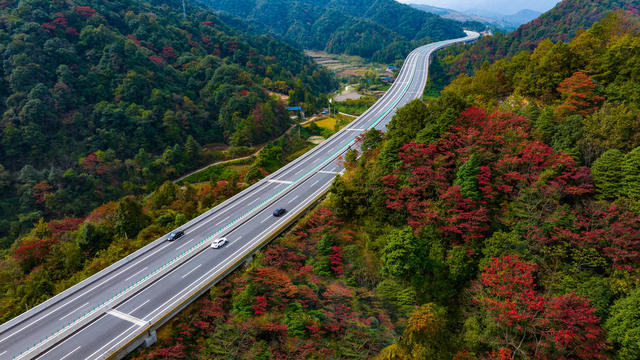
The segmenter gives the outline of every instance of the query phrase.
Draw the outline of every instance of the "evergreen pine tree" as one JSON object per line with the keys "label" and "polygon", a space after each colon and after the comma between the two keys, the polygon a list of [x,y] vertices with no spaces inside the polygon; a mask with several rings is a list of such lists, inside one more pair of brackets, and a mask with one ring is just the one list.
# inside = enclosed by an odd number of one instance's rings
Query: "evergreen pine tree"
{"label": "evergreen pine tree", "polygon": [[454,185],[460,186],[460,192],[463,197],[474,199],[479,199],[478,186],[479,161],[476,156],[472,155],[467,161],[458,168]]}
{"label": "evergreen pine tree", "polygon": [[624,156],[622,152],[616,149],[612,149],[607,151],[593,163],[592,170],[593,179],[600,199],[615,199],[621,194],[622,188],[621,180],[622,178],[622,165],[624,161]]}
{"label": "evergreen pine tree", "polygon": [[623,180],[622,179],[624,193],[631,198],[635,200],[640,200],[640,147],[637,147],[625,156],[624,161],[622,166]]}

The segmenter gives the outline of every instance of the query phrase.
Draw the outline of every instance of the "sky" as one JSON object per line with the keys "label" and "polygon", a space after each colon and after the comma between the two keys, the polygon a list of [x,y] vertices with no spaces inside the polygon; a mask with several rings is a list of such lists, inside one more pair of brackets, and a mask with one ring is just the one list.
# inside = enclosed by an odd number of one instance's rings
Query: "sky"
{"label": "sky", "polygon": [[452,9],[462,11],[470,9],[480,9],[499,13],[507,15],[515,13],[523,9],[530,9],[544,12],[550,9],[561,0],[474,0],[397,0],[403,3],[417,3]]}

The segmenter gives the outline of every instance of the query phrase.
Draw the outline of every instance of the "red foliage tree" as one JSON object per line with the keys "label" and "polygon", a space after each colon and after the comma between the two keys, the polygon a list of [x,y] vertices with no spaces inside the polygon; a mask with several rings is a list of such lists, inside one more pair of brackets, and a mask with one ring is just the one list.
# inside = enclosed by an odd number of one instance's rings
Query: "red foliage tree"
{"label": "red foliage tree", "polygon": [[537,295],[534,274],[537,266],[523,261],[516,255],[506,255],[492,260],[481,275],[480,280],[481,287],[476,289],[474,302],[479,303],[493,318],[498,323],[518,329],[525,329],[543,311],[545,304],[544,298]]}
{"label": "red foliage tree", "polygon": [[85,18],[91,17],[92,16],[96,14],[96,11],[89,6],[78,6],[75,8],[75,12],[79,15]]}
{"label": "red foliage tree", "polygon": [[564,114],[580,114],[585,116],[595,111],[604,99],[602,96],[597,95],[595,91],[596,85],[590,77],[582,72],[577,72],[570,77],[566,79],[559,85],[558,90],[562,95],[564,99],[563,105],[558,108],[558,111]]}
{"label": "red foliage tree", "polygon": [[490,355],[490,359],[502,359],[503,354],[517,354],[540,359],[606,359],[606,342],[603,331],[599,325],[600,321],[589,301],[572,293],[548,299],[541,295],[536,289],[535,278],[536,265],[522,260],[518,255],[506,255],[499,258],[493,259],[480,275],[480,279],[472,287],[473,301],[480,306],[481,313],[488,315],[488,319],[497,326],[496,341],[502,347]]}
{"label": "red foliage tree", "polygon": [[12,255],[26,272],[28,272],[36,266],[43,263],[50,252],[52,247],[58,242],[55,238],[36,239],[38,238],[28,238],[19,243],[21,244],[12,250]]}
{"label": "red foliage tree", "polygon": [[264,315],[267,309],[267,300],[265,296],[257,296],[256,298],[256,302],[253,306],[255,316],[256,315]]}
{"label": "red foliage tree", "polygon": [[595,309],[590,305],[588,300],[571,293],[550,299],[543,316],[547,327],[543,333],[540,345],[541,358],[550,359],[569,359],[573,358],[586,359],[605,359],[605,349],[604,332],[599,325],[600,319],[595,314]]}
{"label": "red foliage tree", "polygon": [[61,220],[55,220],[48,223],[49,229],[54,236],[57,236],[61,234],[69,232],[74,231],[84,222],[85,218],[74,218],[66,217]]}
{"label": "red foliage tree", "polygon": [[577,219],[570,226],[564,225],[559,225],[553,228],[548,237],[541,236],[541,241],[550,244],[565,242],[581,248],[593,248],[609,260],[614,268],[622,270],[632,270],[640,265],[640,216],[617,205],[613,204],[605,208],[586,208],[581,211],[573,211],[572,215]]}
{"label": "red foliage tree", "polygon": [[344,273],[344,269],[343,256],[341,248],[337,246],[335,246],[331,248],[332,253],[329,255],[330,261],[330,267],[335,274],[340,275]]}
{"label": "red foliage tree", "polygon": [[156,64],[160,66],[160,65],[164,64],[164,59],[151,55],[153,56],[149,56],[149,60]]}
{"label": "red foliage tree", "polygon": [[[406,211],[409,223],[417,233],[426,225],[434,225],[452,241],[466,242],[484,237],[493,221],[503,221],[500,204],[516,199],[522,190],[534,188],[541,194],[558,193],[568,198],[587,195],[594,191],[588,169],[582,168],[568,155],[556,152],[551,148],[531,137],[527,120],[507,113],[488,114],[481,109],[473,108],[463,113],[448,132],[437,142],[427,145],[410,143],[403,146],[399,155],[404,168],[382,178],[388,197],[386,205],[390,209]],[[468,160],[472,154],[479,160],[476,179],[478,197],[466,198],[454,182],[457,176],[457,169]]]}
{"label": "red foliage tree", "polygon": [[44,180],[39,183],[34,185],[32,189],[33,191],[33,196],[35,199],[36,204],[40,204],[44,203],[46,195],[50,194],[50,192],[54,188],[50,185]]}
{"label": "red foliage tree", "polygon": [[282,270],[272,267],[263,267],[257,269],[254,273],[254,278],[257,283],[262,285],[266,288],[265,290],[270,292],[282,299],[290,299],[294,297],[297,291],[296,286],[291,281],[288,275]]}
{"label": "red foliage tree", "polygon": [[173,47],[169,46],[164,46],[162,49],[162,57],[166,60],[175,59],[177,56]]}

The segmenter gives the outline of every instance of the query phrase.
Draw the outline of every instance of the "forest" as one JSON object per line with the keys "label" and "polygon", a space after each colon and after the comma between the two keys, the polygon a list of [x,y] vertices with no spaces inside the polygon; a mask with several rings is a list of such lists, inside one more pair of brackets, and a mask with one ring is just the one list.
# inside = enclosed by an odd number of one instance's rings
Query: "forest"
{"label": "forest", "polygon": [[640,1],[636,0],[574,0],[559,2],[555,7],[532,21],[507,34],[498,31],[492,36],[484,37],[472,45],[456,45],[439,52],[434,61],[439,63],[442,69],[432,72],[437,91],[441,90],[460,74],[465,73],[470,75],[486,61],[491,63],[504,58],[509,58],[523,51],[533,51],[541,40],[548,39],[554,42],[562,41],[567,42],[602,19],[609,11],[622,10],[636,15],[640,14]]}
{"label": "forest", "polygon": [[138,195],[152,191],[164,182],[226,155],[214,149],[231,147],[228,154],[245,154],[247,148],[262,144],[281,135],[292,123],[284,107],[289,104],[302,105],[310,114],[325,105],[325,94],[338,86],[331,74],[314,63],[300,51],[268,36],[253,35],[225,26],[207,7],[191,2],[183,15],[181,1],[68,1],[25,0],[1,2],[0,55],[3,65],[0,69],[0,193],[0,248],[7,249],[19,235],[43,218],[83,217],[99,205],[126,195]]}
{"label": "forest", "polygon": [[640,287],[640,152],[638,95],[640,76],[640,20],[631,12],[612,12],[568,43],[543,40],[533,51],[483,66],[473,77],[461,76],[443,91],[442,96],[427,103],[416,100],[399,110],[385,132],[369,131],[359,136],[360,154],[353,150],[343,158],[347,173],[336,179],[326,200],[294,228],[259,254],[249,266],[231,276],[167,325],[158,344],[134,354],[129,359],[250,359],[347,358],[408,359],[636,359],[640,357]]}
{"label": "forest", "polygon": [[239,18],[243,21],[251,24],[255,31],[263,31],[307,49],[323,50],[331,53],[357,55],[376,62],[391,63],[402,59],[417,46],[431,42],[453,38],[464,37],[461,23],[417,10],[392,0],[377,0],[373,1],[355,0],[306,0],[300,1],[278,0],[239,1],[235,0],[204,0],[212,8]]}

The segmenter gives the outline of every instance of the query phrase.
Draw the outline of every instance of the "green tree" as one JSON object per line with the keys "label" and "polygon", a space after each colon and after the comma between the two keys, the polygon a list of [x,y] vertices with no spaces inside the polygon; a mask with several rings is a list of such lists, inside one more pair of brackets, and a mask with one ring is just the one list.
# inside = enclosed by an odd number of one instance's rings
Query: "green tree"
{"label": "green tree", "polygon": [[598,197],[602,199],[615,199],[621,194],[622,188],[622,167],[624,159],[624,156],[622,152],[616,149],[612,149],[607,151],[592,164],[592,176],[598,193]]}
{"label": "green tree", "polygon": [[150,219],[144,213],[142,206],[134,197],[129,196],[124,198],[119,202],[114,215],[114,229],[120,234],[129,238],[135,238],[139,231],[148,225]]}
{"label": "green tree", "polygon": [[162,185],[153,193],[152,198],[152,209],[160,209],[164,207],[169,205],[176,200],[178,191],[178,187],[173,182],[167,181]]}
{"label": "green tree", "polygon": [[81,249],[92,253],[105,248],[110,244],[113,238],[113,233],[112,228],[104,224],[94,224],[89,222],[84,224],[81,231],[77,242]]}
{"label": "green tree", "polygon": [[361,150],[365,152],[371,149],[377,148],[384,138],[384,134],[380,131],[376,129],[371,129],[373,130],[367,131],[362,141]]}
{"label": "green tree", "polygon": [[401,280],[407,281],[418,274],[423,273],[423,266],[426,259],[425,248],[422,246],[410,227],[394,230],[387,235],[383,236],[382,241],[385,245],[381,255],[382,267],[381,271],[384,274],[393,276]]}
{"label": "green tree", "polygon": [[193,136],[189,135],[185,144],[184,149],[184,153],[187,163],[192,166],[197,164],[200,159],[200,150],[201,146],[195,139]]}
{"label": "green tree", "polygon": [[446,310],[442,307],[432,303],[429,303],[416,308],[407,322],[407,326],[404,330],[398,342],[384,349],[376,359],[379,360],[392,360],[451,359],[450,347],[449,347],[451,335],[447,327]]}
{"label": "green tree", "polygon": [[454,185],[458,185],[460,188],[460,192],[463,197],[474,199],[478,199],[480,195],[478,189],[478,180],[477,176],[479,173],[479,161],[476,155],[472,154],[467,161],[460,166],[457,171],[456,178],[454,181]]}
{"label": "green tree", "polygon": [[637,147],[630,152],[625,156],[622,170],[623,174],[623,181],[622,179],[624,193],[632,199],[637,201],[640,200],[640,147]]}
{"label": "green tree", "polygon": [[419,100],[413,100],[398,110],[387,127],[388,131],[387,136],[395,138],[403,143],[408,142],[414,138],[419,131],[423,129],[427,120],[428,110],[427,105],[423,102]]}
{"label": "green tree", "polygon": [[636,288],[629,296],[616,301],[611,309],[611,314],[605,324],[608,340],[616,346],[617,350],[615,358],[619,360],[634,360],[640,358],[640,288]]}
{"label": "green tree", "polygon": [[10,172],[6,170],[2,164],[0,164],[0,189],[3,189],[8,187],[11,183],[11,176]]}

